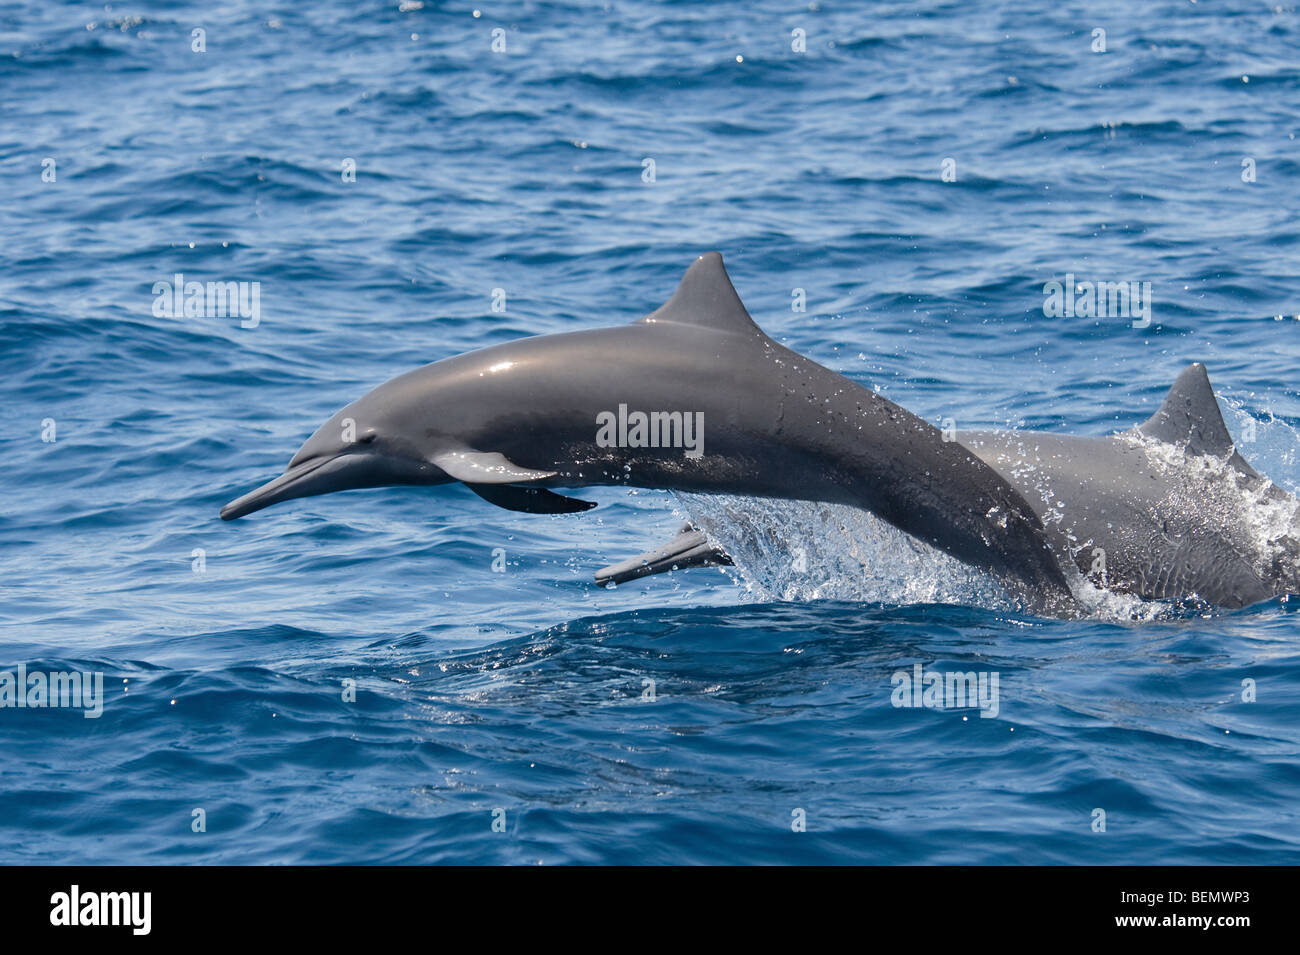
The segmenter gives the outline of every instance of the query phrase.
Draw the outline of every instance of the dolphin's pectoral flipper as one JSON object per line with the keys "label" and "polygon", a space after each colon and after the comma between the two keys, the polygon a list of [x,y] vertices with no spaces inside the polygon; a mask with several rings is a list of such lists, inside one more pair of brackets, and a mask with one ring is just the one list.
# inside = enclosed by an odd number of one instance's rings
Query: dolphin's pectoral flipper
{"label": "dolphin's pectoral flipper", "polygon": [[430,460],[452,478],[468,484],[487,484],[492,485],[544,480],[555,476],[556,472],[528,469],[515,464],[499,452],[483,452],[467,450],[446,451],[433,456]]}
{"label": "dolphin's pectoral flipper", "polygon": [[541,487],[521,487],[499,484],[482,484],[466,482],[469,489],[487,501],[508,510],[530,513],[576,513],[595,507],[597,503],[560,495]]}
{"label": "dolphin's pectoral flipper", "polygon": [[664,545],[624,561],[605,567],[594,574],[597,584],[619,583],[672,570],[698,566],[733,565],[733,560],[724,550],[710,543],[705,535],[688,522],[679,530],[676,537]]}
{"label": "dolphin's pectoral flipper", "polygon": [[462,482],[478,495],[491,503],[508,510],[530,513],[575,513],[595,507],[596,503],[563,496],[541,487],[517,487],[517,483],[544,480],[555,476],[556,472],[534,470],[517,465],[498,452],[481,452],[470,450],[447,451],[432,457],[432,462],[453,478]]}

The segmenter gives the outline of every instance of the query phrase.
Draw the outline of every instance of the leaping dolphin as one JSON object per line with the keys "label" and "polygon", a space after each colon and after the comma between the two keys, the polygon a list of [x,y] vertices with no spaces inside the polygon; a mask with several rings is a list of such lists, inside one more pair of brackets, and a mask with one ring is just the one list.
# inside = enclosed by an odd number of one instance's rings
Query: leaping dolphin
{"label": "leaping dolphin", "polygon": [[[1060,611],[1074,601],[1065,570],[1082,569],[1080,550],[1091,545],[1107,551],[1108,583],[1147,597],[1181,589],[1226,606],[1238,606],[1282,591],[1278,581],[1242,572],[1250,564],[1230,534],[1191,534],[1131,492],[1149,476],[1134,453],[1100,439],[974,433],[952,441],[933,426],[872,391],[774,342],[752,321],[725,272],[721,255],[713,251],[696,259],[667,303],[630,325],[523,339],[442,360],[396,377],[339,411],[307,440],[282,475],[224,506],[220,516],[228,521],[284,500],[356,488],[462,482],[487,501],[515,511],[573,513],[595,505],[550,490],[595,485],[619,485],[842,503],[864,508],[917,539],[997,576],[1038,608]],[[1181,444],[1186,454],[1220,454],[1226,434],[1206,378],[1202,395],[1174,391],[1143,434]],[[1062,524],[1050,487],[1068,488],[1087,519]],[[727,559],[704,541],[692,538],[691,561]],[[1244,481],[1271,487],[1234,454],[1233,465]],[[655,569],[668,569],[679,540]],[[1165,413],[1168,427],[1151,425]]]}

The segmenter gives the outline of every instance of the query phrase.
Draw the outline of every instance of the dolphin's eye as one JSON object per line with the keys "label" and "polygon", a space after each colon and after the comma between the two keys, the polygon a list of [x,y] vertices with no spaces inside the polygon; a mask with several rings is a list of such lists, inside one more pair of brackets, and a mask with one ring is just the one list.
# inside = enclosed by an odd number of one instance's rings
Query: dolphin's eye
{"label": "dolphin's eye", "polygon": [[377,433],[371,432],[361,436],[358,440],[359,443],[372,443],[377,437]]}

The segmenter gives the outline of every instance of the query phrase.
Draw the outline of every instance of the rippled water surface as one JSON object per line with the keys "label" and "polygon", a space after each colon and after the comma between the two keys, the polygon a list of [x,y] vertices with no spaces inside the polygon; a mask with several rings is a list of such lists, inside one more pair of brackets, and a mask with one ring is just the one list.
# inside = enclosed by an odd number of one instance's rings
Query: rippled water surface
{"label": "rippled water surface", "polygon": [[[5,440],[0,466],[0,670],[103,672],[106,697],[98,720],[71,709],[0,709],[0,862],[460,862],[1285,863],[1300,860],[1300,627],[1283,599],[1229,614],[1183,611],[1048,621],[1001,608],[987,583],[902,549],[868,520],[832,547],[823,514],[791,506],[749,511],[785,529],[774,548],[739,570],[700,569],[599,590],[592,571],[660,543],[698,503],[655,491],[590,490],[596,511],[552,518],[496,510],[463,487],[369,490],[293,502],[227,525],[219,506],[276,473],[323,419],[379,382],[426,362],[511,338],[628,322],[660,305],[694,256],[718,248],[749,311],[771,336],[935,422],[1103,433],[1146,419],[1186,363],[1206,362],[1234,433],[1255,422],[1246,457],[1285,488],[1298,485],[1300,19],[1295,4],[526,3],[50,4],[0,3],[0,378]],[[1065,279],[1151,282],[1152,322],[1043,316],[1043,283]],[[197,280],[260,282],[260,321],[155,316],[153,286],[178,274]],[[996,672],[999,712],[895,706],[894,674]],[[848,554],[871,557],[863,581],[844,574]]]}

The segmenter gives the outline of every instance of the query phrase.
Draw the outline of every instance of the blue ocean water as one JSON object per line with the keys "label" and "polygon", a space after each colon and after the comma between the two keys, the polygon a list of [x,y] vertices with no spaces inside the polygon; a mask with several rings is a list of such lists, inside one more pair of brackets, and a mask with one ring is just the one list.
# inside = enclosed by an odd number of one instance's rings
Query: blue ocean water
{"label": "blue ocean water", "polygon": [[[718,248],[749,310],[770,335],[936,422],[1105,433],[1147,418],[1187,362],[1206,361],[1233,430],[1257,423],[1246,457],[1289,490],[1299,484],[1299,19],[1295,3],[561,3],[64,3],[0,2],[0,378],[5,440],[0,466],[0,670],[103,672],[106,698],[97,720],[72,709],[0,709],[0,862],[55,863],[1196,863],[1300,861],[1300,627],[1287,600],[1232,612],[1121,612],[1068,621],[1035,618],[930,586],[941,568],[884,566],[863,589],[818,554],[789,588],[750,568],[697,570],[600,590],[591,572],[667,539],[693,503],[653,489],[584,491],[602,507],[581,516],[529,516],[495,509],[461,486],[371,490],[296,501],[227,525],[219,506],[277,473],[320,421],[379,382],[428,361],[518,337],[628,322],[661,304],[695,255]],[[1152,283],[1152,322],[1043,316],[1043,283],[1067,277]],[[997,672],[999,714],[893,706],[894,673]],[[187,279],[259,282],[260,319],[157,317],[154,284]]]}

